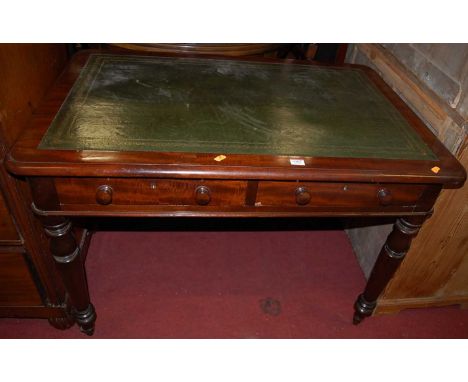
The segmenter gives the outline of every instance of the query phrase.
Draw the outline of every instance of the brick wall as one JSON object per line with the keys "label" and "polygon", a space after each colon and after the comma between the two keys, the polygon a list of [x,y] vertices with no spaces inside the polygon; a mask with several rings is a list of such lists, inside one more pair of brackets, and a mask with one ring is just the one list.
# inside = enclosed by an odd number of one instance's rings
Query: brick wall
{"label": "brick wall", "polygon": [[393,56],[409,70],[425,85],[433,91],[447,104],[461,115],[466,120],[468,116],[468,44],[382,44]]}

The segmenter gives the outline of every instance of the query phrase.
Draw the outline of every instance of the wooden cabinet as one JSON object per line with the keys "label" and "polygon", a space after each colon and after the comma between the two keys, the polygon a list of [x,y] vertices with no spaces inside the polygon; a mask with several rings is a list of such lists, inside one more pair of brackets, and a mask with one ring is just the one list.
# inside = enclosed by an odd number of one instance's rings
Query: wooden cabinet
{"label": "wooden cabinet", "polygon": [[43,252],[48,250],[47,244],[37,227],[37,223],[30,211],[29,191],[22,179],[13,177],[6,171],[4,163],[7,153],[26,125],[32,114],[60,73],[68,60],[66,46],[62,44],[0,44],[0,184],[1,188],[0,197],[0,317],[40,317],[49,318],[50,322],[58,327],[67,327],[67,298],[63,287],[57,277],[54,265],[48,262]]}
{"label": "wooden cabinet", "polygon": [[38,306],[42,305],[42,299],[27,262],[27,255],[24,250],[23,245],[23,241],[19,233],[15,224],[11,213],[2,194],[0,192],[0,306],[8,307],[19,306]]}
{"label": "wooden cabinet", "polygon": [[0,245],[17,244],[21,242],[19,235],[15,226],[12,219],[9,209],[8,210],[4,197],[0,192]]}
{"label": "wooden cabinet", "polygon": [[0,247],[0,306],[7,306],[11,307],[18,306],[42,306],[44,305],[38,290],[38,286],[35,282],[33,278],[24,253],[18,248],[14,248],[8,249]]}

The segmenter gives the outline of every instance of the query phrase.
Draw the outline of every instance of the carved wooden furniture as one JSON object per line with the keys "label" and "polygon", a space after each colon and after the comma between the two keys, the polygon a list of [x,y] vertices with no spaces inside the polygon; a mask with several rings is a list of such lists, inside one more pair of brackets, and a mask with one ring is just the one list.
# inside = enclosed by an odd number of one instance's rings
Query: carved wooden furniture
{"label": "carved wooden furniture", "polygon": [[74,323],[69,317],[65,290],[49,256],[43,256],[48,244],[42,238],[42,230],[30,208],[29,192],[26,184],[22,179],[12,177],[6,170],[4,164],[5,156],[30,118],[32,113],[63,69],[68,59],[65,44],[0,44],[0,213],[0,317],[35,317],[48,318],[51,324],[60,328],[68,327]]}
{"label": "carved wooden furniture", "polygon": [[354,324],[372,314],[376,300],[396,270],[423,222],[429,215],[442,187],[460,187],[466,179],[466,171],[393,91],[370,69],[355,65],[339,67],[313,65],[309,62],[283,62],[266,59],[234,60],[207,58],[101,55],[82,54],[76,56],[33,119],[29,128],[9,153],[7,164],[10,173],[27,179],[32,193],[32,210],[41,222],[50,242],[50,251],[69,294],[74,318],[84,333],[92,335],[96,316],[87,286],[80,232],[73,230],[73,219],[101,217],[249,217],[392,216],[396,218],[394,228],[383,248],[366,287],[355,303]]}

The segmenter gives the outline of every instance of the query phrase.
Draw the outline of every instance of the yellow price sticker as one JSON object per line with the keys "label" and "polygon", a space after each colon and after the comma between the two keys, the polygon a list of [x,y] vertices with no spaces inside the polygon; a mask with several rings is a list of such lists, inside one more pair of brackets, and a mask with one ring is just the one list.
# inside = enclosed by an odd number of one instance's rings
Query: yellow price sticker
{"label": "yellow price sticker", "polygon": [[225,155],[219,155],[215,157],[214,160],[219,162],[222,161],[227,158]]}

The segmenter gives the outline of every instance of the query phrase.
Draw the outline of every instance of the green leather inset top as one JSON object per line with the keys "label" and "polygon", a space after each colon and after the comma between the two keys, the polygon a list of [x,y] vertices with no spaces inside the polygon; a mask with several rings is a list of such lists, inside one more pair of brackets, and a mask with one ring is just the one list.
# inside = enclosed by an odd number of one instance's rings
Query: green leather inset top
{"label": "green leather inset top", "polygon": [[40,144],[39,149],[186,152],[232,154],[262,154],[275,155],[433,160],[437,158],[392,104],[382,95],[361,70],[353,68],[337,69],[305,65],[247,62],[223,60],[100,55],[92,55]]}

